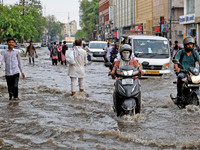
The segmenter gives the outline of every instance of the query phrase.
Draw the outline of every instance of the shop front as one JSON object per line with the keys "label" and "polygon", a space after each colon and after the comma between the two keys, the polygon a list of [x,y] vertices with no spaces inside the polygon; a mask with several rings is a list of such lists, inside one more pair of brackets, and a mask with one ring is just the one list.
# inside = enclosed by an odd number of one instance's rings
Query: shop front
{"label": "shop front", "polygon": [[197,25],[197,36],[196,34],[197,40],[197,45],[199,45],[200,43],[200,17],[195,17],[195,22]]}
{"label": "shop front", "polygon": [[195,41],[197,45],[199,44],[199,40],[198,27],[199,26],[195,21],[195,14],[191,14],[189,15],[180,16],[179,19],[179,23],[183,25],[183,39],[187,36],[191,36],[195,38]]}

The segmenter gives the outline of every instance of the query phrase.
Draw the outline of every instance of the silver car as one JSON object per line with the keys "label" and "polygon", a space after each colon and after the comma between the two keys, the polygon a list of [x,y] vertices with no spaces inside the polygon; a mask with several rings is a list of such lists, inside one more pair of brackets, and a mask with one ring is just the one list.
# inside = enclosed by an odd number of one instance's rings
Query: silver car
{"label": "silver car", "polygon": [[[20,55],[23,56],[24,56],[25,52],[25,50],[21,48],[15,48],[13,49],[19,51]],[[2,51],[6,49],[8,49],[8,45],[4,45],[0,44],[0,51]]]}

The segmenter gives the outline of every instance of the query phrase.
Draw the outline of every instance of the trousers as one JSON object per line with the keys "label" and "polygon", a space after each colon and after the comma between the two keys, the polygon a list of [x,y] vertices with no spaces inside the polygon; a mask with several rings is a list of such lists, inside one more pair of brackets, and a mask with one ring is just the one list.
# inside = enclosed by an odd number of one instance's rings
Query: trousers
{"label": "trousers", "polygon": [[[70,77],[71,79],[71,92],[76,92],[76,84],[77,78],[75,77]],[[82,78],[78,78],[79,88],[80,89],[84,89],[84,79]]]}
{"label": "trousers", "polygon": [[186,74],[184,73],[179,73],[177,77],[178,78],[177,81],[177,96],[182,96],[182,87],[183,83],[182,78],[183,80],[186,76]]}
{"label": "trousers", "polygon": [[19,73],[11,76],[6,76],[7,85],[8,87],[9,97],[15,96],[14,97],[14,98],[18,98],[18,87],[19,77]]}
{"label": "trousers", "polygon": [[34,65],[34,56],[29,56],[29,63],[31,63],[31,58]]}

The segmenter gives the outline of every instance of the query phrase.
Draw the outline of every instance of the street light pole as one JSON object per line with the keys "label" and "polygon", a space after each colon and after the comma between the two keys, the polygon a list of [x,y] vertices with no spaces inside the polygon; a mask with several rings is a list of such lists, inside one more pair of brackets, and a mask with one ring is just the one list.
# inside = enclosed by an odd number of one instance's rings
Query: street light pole
{"label": "street light pole", "polygon": [[170,30],[169,34],[170,46],[171,48],[172,42],[172,28],[171,30],[172,26],[172,22],[171,24],[172,18],[172,0],[170,0],[169,8],[170,12],[170,21],[169,19],[170,23]]}
{"label": "street light pole", "polygon": [[[25,5],[25,0],[23,0],[23,8]],[[24,7],[23,9],[23,16],[24,14]]]}

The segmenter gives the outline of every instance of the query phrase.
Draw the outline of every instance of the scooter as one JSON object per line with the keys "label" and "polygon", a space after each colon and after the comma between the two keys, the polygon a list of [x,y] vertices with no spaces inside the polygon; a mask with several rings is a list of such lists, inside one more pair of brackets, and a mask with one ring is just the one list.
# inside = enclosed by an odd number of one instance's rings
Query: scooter
{"label": "scooter", "polygon": [[[194,105],[198,106],[200,102],[200,92],[199,88],[200,84],[200,68],[198,67],[191,67],[187,70],[184,70],[182,64],[178,61],[180,60],[173,60],[174,65],[175,64],[178,64],[181,69],[181,72],[185,73],[187,77],[183,79],[182,78],[183,83],[182,90],[182,94],[181,101],[175,104],[181,109],[185,108],[188,105]],[[171,93],[170,96],[173,102],[177,101],[177,97],[174,97]],[[176,84],[178,83],[174,82],[172,83]]]}
{"label": "scooter", "polygon": [[117,78],[116,82],[115,83],[115,87],[113,95],[114,110],[117,114],[117,116],[130,115],[130,116],[140,113],[141,107],[141,86],[138,78],[132,78],[140,75],[140,71],[134,67],[130,65],[126,65],[121,67],[115,71],[115,75]]}

